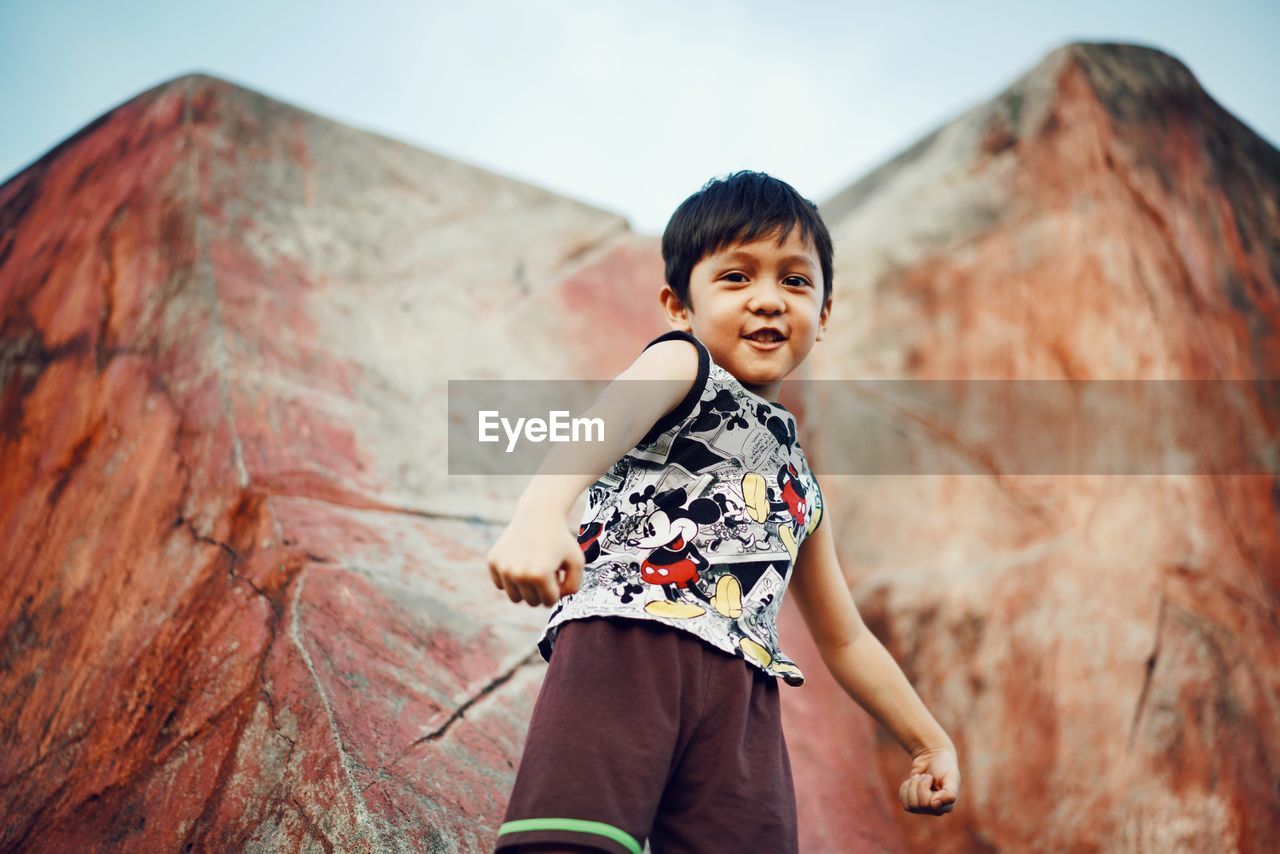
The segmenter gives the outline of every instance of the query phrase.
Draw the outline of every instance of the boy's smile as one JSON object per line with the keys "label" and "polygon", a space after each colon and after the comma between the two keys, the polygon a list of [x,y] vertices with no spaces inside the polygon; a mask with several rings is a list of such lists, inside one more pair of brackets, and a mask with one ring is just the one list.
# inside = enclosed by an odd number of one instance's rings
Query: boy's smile
{"label": "boy's smile", "polygon": [[735,243],[701,259],[691,270],[687,306],[667,284],[659,297],[673,327],[689,332],[706,346],[714,362],[731,372],[748,391],[774,402],[782,380],[801,364],[822,334],[829,317],[831,298],[823,302],[824,285],[817,251],[811,242],[802,242],[798,223],[779,247],[776,232],[749,243]]}

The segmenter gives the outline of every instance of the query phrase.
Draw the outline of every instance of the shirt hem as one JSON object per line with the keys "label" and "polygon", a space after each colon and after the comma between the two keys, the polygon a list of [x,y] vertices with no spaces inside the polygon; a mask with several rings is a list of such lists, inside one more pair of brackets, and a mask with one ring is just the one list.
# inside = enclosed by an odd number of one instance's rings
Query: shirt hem
{"label": "shirt hem", "polygon": [[740,649],[718,643],[693,630],[684,622],[666,620],[651,615],[622,612],[595,608],[560,613],[545,626],[537,642],[537,648],[544,661],[550,662],[556,634],[562,624],[571,620],[599,616],[605,616],[652,622],[672,627],[692,635],[715,649],[728,653],[743,661],[747,665],[779,680],[791,687],[801,687],[806,680],[796,664],[780,652],[773,658],[783,664],[795,668],[795,673],[767,668],[753,657],[746,654]]}

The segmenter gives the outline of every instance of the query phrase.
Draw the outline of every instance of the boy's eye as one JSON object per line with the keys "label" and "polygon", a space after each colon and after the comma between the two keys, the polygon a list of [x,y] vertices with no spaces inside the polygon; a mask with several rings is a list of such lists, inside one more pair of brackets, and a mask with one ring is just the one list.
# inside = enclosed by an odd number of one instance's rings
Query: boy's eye
{"label": "boy's eye", "polygon": [[[794,275],[786,278],[784,282],[796,282],[801,286],[811,286],[811,283],[804,276]],[[746,280],[746,275],[735,272],[724,274],[723,278],[733,281]],[[731,280],[730,277],[738,277]]]}

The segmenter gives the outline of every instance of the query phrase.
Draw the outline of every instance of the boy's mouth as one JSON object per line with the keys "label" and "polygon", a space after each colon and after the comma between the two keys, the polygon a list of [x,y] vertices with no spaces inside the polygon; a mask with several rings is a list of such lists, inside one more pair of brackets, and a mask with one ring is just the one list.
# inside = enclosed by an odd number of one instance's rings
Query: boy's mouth
{"label": "boy's mouth", "polygon": [[786,340],[786,336],[776,329],[769,327],[764,327],[742,337],[757,343],[766,344],[777,343]]}

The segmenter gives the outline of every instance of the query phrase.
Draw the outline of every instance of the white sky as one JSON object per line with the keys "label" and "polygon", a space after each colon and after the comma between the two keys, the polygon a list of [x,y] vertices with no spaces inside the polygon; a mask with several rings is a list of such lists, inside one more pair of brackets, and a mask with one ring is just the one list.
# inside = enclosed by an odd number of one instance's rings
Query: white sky
{"label": "white sky", "polygon": [[989,99],[1060,44],[1075,40],[1135,42],[1164,49],[1187,64],[1212,96],[1274,145],[1280,140],[1280,99],[1265,90],[1280,79],[1280,2],[1256,0],[1133,2],[868,2],[748,0],[450,0],[310,0],[229,0],[216,4],[146,0],[0,0],[0,92],[6,111],[0,138],[0,182],[7,180],[90,120],[158,82],[195,70],[218,76],[328,117],[538,185],[626,216],[636,231],[658,235],[675,206],[710,177],[742,168],[762,169],[787,181],[819,203],[910,143],[978,101]]}

